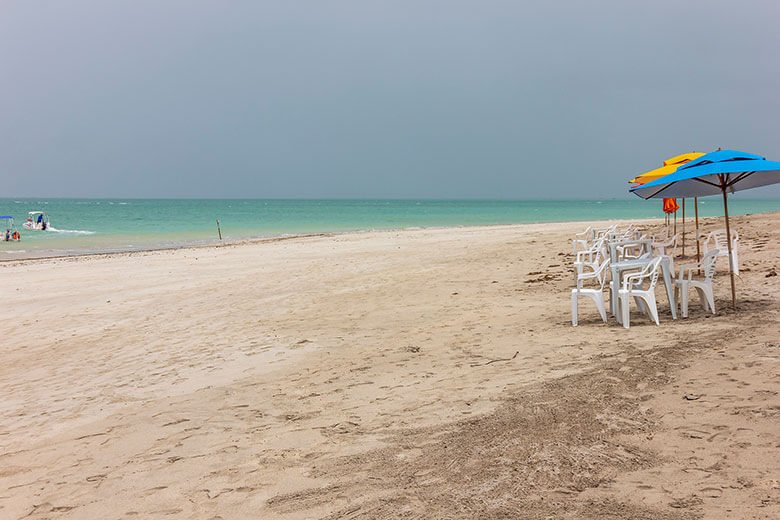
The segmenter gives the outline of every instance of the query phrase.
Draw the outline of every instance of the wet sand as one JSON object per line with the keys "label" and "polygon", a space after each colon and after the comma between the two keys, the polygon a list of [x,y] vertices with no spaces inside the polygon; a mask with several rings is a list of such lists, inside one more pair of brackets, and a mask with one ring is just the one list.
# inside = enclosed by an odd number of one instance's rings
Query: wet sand
{"label": "wet sand", "polygon": [[[717,316],[705,316],[694,296],[689,319],[673,321],[659,289],[661,327],[634,313],[631,330],[601,322],[592,304],[582,300],[579,328],[570,327],[569,292],[573,282],[569,239],[583,223],[357,233],[218,247],[0,263],[6,318],[0,348],[0,518],[597,518],[601,519],[780,518],[780,276],[780,213],[733,218],[741,237],[742,274],[737,283],[739,310],[731,311],[729,282],[722,259],[716,280]],[[705,230],[723,226],[719,219],[705,219]]]}

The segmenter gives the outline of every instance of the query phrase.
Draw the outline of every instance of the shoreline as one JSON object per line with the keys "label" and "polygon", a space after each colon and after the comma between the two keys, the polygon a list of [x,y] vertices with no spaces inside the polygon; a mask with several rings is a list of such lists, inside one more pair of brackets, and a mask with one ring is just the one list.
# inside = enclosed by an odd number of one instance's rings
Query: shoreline
{"label": "shoreline", "polygon": [[[505,224],[468,224],[448,226],[414,226],[398,228],[363,229],[339,231],[329,231],[250,238],[239,238],[219,243],[217,238],[212,242],[199,244],[187,243],[178,246],[146,247],[141,247],[133,249],[118,249],[106,251],[75,252],[71,254],[45,254],[12,258],[0,258],[0,265],[8,264],[60,259],[94,257],[108,257],[159,252],[189,250],[199,250],[212,248],[235,247],[244,245],[270,243],[286,240],[296,240],[317,237],[333,237],[361,235],[375,233],[392,233],[422,231],[440,231],[466,229],[535,228],[545,226],[555,229],[562,226],[577,225],[581,224],[584,230],[587,226],[638,224],[652,225],[662,222],[662,216],[658,218],[586,220],[515,223]],[[742,216],[780,214],[780,211],[763,213],[747,214]],[[722,217],[703,217],[699,220],[716,219]],[[35,249],[31,251],[24,254],[34,253]]]}

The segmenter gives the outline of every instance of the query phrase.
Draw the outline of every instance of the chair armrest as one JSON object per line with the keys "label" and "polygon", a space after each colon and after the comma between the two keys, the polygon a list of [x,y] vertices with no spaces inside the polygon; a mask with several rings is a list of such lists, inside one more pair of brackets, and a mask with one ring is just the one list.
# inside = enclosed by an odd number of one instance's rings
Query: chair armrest
{"label": "chair armrest", "polygon": [[694,270],[701,268],[700,264],[684,264],[679,266],[680,268],[679,275],[678,279],[684,279],[684,272],[688,270],[688,277],[689,281],[692,277],[692,274]]}
{"label": "chair armrest", "polygon": [[588,250],[584,251],[581,251],[577,252],[576,262],[581,262],[586,261],[582,258],[587,257],[587,262],[593,262],[593,256],[597,254],[599,252],[597,251]]}
{"label": "chair armrest", "polygon": [[578,280],[584,280],[598,278],[599,274],[597,271],[593,271],[589,272],[586,272],[578,273]]}

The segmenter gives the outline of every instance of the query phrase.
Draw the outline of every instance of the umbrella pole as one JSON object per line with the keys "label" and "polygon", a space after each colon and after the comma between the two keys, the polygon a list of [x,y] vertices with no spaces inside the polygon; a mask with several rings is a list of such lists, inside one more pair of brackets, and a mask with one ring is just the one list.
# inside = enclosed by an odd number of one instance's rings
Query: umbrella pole
{"label": "umbrella pole", "polygon": [[682,201],[682,258],[685,258],[685,198],[683,198]]}
{"label": "umbrella pole", "polygon": [[[695,220],[695,230],[696,250],[696,254],[697,264],[700,263],[700,251],[699,232],[698,209],[698,198],[696,197],[694,198]],[[698,272],[699,276],[701,273],[700,268]]]}
{"label": "umbrella pole", "polygon": [[728,259],[729,272],[730,278],[732,297],[732,306],[736,311],[735,283],[734,276],[734,272],[732,268],[732,247],[730,231],[727,197],[727,193],[724,186],[722,190],[724,206],[724,212],[726,224]]}

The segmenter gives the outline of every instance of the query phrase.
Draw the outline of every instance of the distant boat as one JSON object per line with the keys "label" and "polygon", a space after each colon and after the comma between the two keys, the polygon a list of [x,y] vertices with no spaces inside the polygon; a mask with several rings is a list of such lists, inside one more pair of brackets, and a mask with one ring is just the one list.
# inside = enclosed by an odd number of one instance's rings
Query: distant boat
{"label": "distant boat", "polygon": [[0,241],[18,241],[21,239],[21,235],[14,225],[14,220],[12,216],[0,216],[0,229],[5,228],[0,236]]}
{"label": "distant boat", "polygon": [[49,218],[47,213],[40,211],[32,211],[28,213],[28,217],[24,224],[23,223],[23,228],[29,230],[38,230],[43,231],[47,230],[50,226]]}

